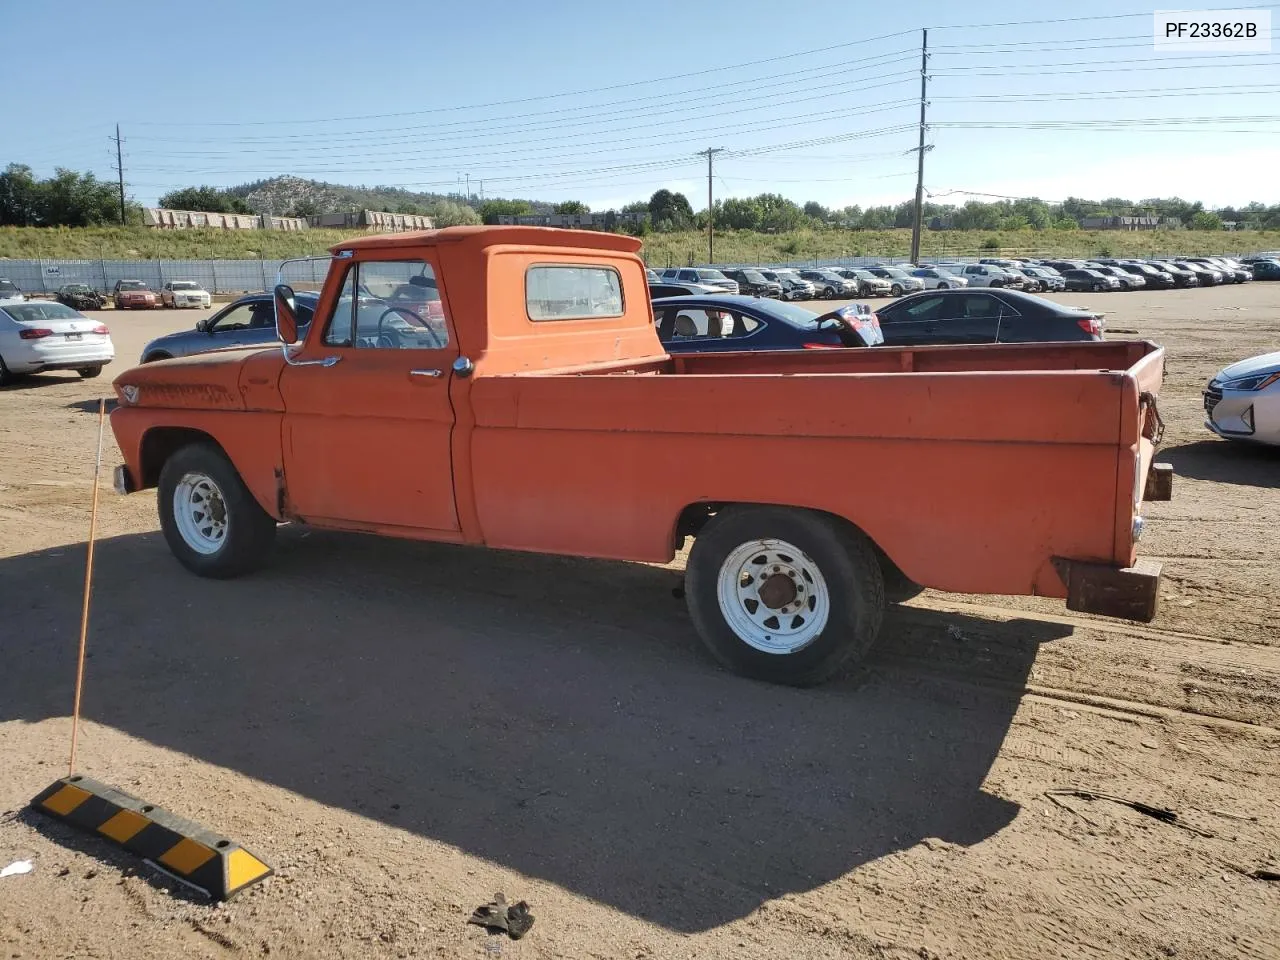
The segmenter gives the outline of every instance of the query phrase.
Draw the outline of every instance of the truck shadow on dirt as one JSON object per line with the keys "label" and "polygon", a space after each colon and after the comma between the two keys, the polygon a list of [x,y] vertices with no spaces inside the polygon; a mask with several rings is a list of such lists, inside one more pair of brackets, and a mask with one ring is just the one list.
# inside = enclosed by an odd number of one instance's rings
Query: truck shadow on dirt
{"label": "truck shadow on dirt", "polygon": [[1157,459],[1173,464],[1175,478],[1182,476],[1197,479],[1267,488],[1280,487],[1280,448],[1218,439],[1208,439],[1160,450]]}
{"label": "truck shadow on dirt", "polygon": [[[202,581],[181,570],[157,533],[118,537],[100,543],[84,707],[86,717],[164,747],[439,841],[678,931],[706,930],[751,913],[762,901],[834,881],[860,865],[934,837],[964,845],[979,843],[1007,825],[1019,808],[981,788],[1012,720],[1039,643],[1062,635],[1062,629],[1031,622],[998,624],[918,608],[889,615],[879,652],[851,678],[808,691],[754,683],[720,671],[702,654],[669,571],[640,565],[533,556],[286,530],[268,570],[234,582]],[[83,545],[0,559],[0,603],[7,621],[0,647],[0,720],[64,717],[71,702]],[[918,661],[971,682],[949,683],[908,669]]]}

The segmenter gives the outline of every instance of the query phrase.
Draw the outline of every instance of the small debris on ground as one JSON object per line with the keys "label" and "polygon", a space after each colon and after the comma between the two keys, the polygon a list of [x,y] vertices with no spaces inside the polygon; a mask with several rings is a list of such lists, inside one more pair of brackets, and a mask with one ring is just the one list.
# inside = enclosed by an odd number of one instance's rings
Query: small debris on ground
{"label": "small debris on ground", "polygon": [[25,874],[33,871],[33,864],[31,860],[18,860],[12,862],[0,870],[0,878]]}
{"label": "small debris on ground", "polygon": [[514,940],[518,940],[525,935],[534,923],[534,916],[530,913],[528,904],[523,900],[509,906],[503,893],[498,892],[492,902],[476,908],[468,922],[484,927],[491,932],[505,932]]}

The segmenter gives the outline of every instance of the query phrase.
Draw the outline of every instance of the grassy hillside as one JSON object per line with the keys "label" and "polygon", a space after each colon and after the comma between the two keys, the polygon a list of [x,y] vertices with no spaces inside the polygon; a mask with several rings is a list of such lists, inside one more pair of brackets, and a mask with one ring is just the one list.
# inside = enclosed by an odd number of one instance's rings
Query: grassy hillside
{"label": "grassy hillside", "polygon": [[[0,227],[0,258],[97,259],[195,259],[278,258],[318,253],[360,231],[316,230],[298,232],[197,230],[156,231],[141,227],[65,228],[28,228]],[[1154,232],[1064,231],[970,232],[925,232],[921,249],[925,259],[999,254],[1077,257],[1206,254],[1280,249],[1280,232],[1160,231]],[[910,243],[910,230],[852,231],[831,229],[802,231],[775,235],[740,232],[717,233],[716,262],[778,262],[851,256],[907,256]],[[645,257],[651,265],[661,266],[705,260],[707,248],[705,233],[652,234],[645,239]]]}

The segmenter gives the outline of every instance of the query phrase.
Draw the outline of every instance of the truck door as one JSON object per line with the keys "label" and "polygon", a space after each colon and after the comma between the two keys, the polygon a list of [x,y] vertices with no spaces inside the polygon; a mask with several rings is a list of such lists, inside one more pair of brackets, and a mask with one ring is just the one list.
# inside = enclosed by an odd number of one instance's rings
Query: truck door
{"label": "truck door", "polygon": [[[355,526],[412,528],[447,533],[459,531],[453,484],[450,442],[455,419],[449,392],[452,364],[458,355],[436,269],[426,258],[391,261],[354,259],[347,263],[340,294],[325,316],[317,315],[306,344],[282,373],[281,390],[284,402],[283,453],[288,510],[297,516]],[[338,358],[330,367],[317,362],[330,357]]]}

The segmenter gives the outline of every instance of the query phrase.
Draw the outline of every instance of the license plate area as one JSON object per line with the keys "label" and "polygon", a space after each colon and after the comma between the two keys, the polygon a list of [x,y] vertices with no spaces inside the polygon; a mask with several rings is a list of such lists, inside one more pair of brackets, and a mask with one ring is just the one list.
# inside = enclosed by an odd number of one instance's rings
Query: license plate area
{"label": "license plate area", "polygon": [[78,341],[82,340],[82,333],[67,333],[64,338],[68,341]]}

